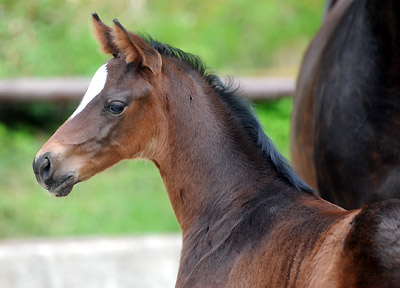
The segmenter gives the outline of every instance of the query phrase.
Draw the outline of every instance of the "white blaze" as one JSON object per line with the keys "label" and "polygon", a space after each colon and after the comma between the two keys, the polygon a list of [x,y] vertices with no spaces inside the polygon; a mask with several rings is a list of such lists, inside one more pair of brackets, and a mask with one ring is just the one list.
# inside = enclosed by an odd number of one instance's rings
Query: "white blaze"
{"label": "white blaze", "polygon": [[75,111],[70,117],[69,119],[73,118],[83,110],[96,96],[100,94],[104,87],[106,82],[108,73],[107,70],[107,64],[104,64],[97,70],[92,79],[86,93],[85,94],[78,107]]}

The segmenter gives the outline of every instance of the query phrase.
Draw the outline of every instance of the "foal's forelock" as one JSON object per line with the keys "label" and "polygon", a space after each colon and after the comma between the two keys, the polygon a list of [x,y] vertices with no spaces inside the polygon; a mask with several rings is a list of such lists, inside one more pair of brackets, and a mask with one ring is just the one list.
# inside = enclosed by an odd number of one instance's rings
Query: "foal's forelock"
{"label": "foal's forelock", "polygon": [[107,67],[107,63],[101,66],[96,72],[93,77],[87,90],[80,104],[75,111],[70,117],[69,119],[72,119],[78,114],[97,96],[101,93],[105,86],[107,79],[108,74]]}

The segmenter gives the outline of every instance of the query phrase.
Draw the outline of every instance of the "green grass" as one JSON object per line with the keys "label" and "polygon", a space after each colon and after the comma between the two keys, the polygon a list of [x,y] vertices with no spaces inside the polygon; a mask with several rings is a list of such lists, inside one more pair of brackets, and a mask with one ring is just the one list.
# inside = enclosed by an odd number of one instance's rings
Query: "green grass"
{"label": "green grass", "polygon": [[[114,235],[171,232],[179,231],[168,197],[156,167],[150,162],[136,160],[124,161],[87,181],[77,185],[69,196],[64,198],[51,197],[46,191],[37,184],[32,170],[31,165],[34,156],[50,135],[46,134],[39,134],[33,135],[31,131],[17,130],[11,130],[4,125],[0,124],[0,180],[1,185],[0,202],[0,237],[56,236],[77,235]],[[288,141],[289,117],[291,106],[291,99],[283,99],[278,101],[255,105],[255,109],[266,131],[284,155],[288,156]]]}

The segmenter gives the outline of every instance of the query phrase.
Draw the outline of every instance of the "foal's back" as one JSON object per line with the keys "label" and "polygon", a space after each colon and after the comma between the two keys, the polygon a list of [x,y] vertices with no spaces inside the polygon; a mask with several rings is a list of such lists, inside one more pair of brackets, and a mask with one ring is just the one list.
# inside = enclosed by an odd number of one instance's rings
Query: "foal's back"
{"label": "foal's back", "polygon": [[282,213],[279,221],[260,247],[254,247],[240,257],[230,275],[229,287],[344,287],[400,287],[400,200],[390,200],[369,205],[360,210],[346,211],[316,197],[302,196],[298,195],[295,205]]}

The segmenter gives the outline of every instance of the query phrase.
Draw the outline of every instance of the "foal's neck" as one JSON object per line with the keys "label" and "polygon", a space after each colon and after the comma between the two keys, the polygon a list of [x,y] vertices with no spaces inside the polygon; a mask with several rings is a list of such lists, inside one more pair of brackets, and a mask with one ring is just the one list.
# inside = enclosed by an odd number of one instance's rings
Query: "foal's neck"
{"label": "foal's neck", "polygon": [[183,83],[175,83],[179,88],[172,86],[167,98],[169,124],[166,150],[162,159],[156,159],[171,202],[184,236],[206,221],[208,226],[213,224],[209,222],[221,222],[226,213],[236,213],[240,215],[240,204],[245,203],[254,197],[256,192],[271,184],[273,171],[268,171],[268,164],[265,158],[249,139],[243,128],[234,121],[227,108],[218,95],[203,79],[194,79],[186,74],[178,79]]}

